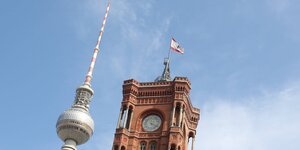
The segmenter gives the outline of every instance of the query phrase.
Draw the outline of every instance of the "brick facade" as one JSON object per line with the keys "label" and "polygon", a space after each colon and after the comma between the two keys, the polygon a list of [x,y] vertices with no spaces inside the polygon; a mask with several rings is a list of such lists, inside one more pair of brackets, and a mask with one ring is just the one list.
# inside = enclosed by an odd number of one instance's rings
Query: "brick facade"
{"label": "brick facade", "polygon": [[[113,143],[113,150],[187,150],[189,138],[192,138],[192,145],[195,137],[197,124],[200,118],[200,110],[192,106],[189,96],[191,85],[189,80],[185,77],[175,77],[174,81],[154,82],[139,82],[133,79],[124,81],[123,88],[123,99],[121,105],[120,113]],[[150,115],[155,116],[160,119],[148,123],[143,119]],[[152,124],[159,124],[154,131],[149,131],[148,126],[156,126]]]}

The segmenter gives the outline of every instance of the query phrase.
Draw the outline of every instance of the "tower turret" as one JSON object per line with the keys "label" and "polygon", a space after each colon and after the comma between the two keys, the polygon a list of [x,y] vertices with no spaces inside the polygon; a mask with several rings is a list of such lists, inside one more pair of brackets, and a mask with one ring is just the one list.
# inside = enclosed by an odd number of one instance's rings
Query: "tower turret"
{"label": "tower turret", "polygon": [[77,150],[76,146],[84,143],[89,140],[93,133],[94,129],[94,122],[89,112],[89,105],[91,101],[92,97],[94,93],[93,89],[91,87],[91,83],[93,71],[99,49],[99,47],[104,29],[110,6],[110,1],[108,4],[105,15],[102,25],[94,51],[92,59],[84,83],[76,89],[76,94],[74,102],[72,107],[63,112],[59,117],[56,126],[56,130],[58,135],[60,139],[64,141],[64,145],[62,146],[61,150]]}
{"label": "tower turret", "polygon": [[155,81],[156,82],[171,81],[172,79],[170,75],[170,68],[169,64],[170,62],[170,58],[168,57],[169,58],[165,58],[164,61],[164,65],[165,65],[162,75],[156,78]]}

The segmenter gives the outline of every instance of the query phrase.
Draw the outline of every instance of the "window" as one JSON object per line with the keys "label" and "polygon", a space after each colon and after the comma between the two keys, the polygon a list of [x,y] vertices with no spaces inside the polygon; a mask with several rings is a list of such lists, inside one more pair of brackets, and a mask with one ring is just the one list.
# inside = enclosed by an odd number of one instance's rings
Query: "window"
{"label": "window", "polygon": [[150,145],[150,149],[148,150],[156,150],[156,146],[157,146],[156,142],[151,142]]}
{"label": "window", "polygon": [[146,142],[141,142],[140,145],[140,150],[146,150]]}
{"label": "window", "polygon": [[176,145],[174,144],[171,145],[171,150],[176,150]]}
{"label": "window", "polygon": [[115,145],[113,150],[118,150],[119,149],[118,145]]}

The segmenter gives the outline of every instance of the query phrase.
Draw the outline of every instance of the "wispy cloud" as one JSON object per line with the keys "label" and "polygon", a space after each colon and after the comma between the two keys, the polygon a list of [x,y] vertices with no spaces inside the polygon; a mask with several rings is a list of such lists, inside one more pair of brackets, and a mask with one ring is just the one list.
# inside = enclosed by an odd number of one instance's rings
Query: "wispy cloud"
{"label": "wispy cloud", "polygon": [[259,150],[279,150],[284,149],[295,150],[299,148],[300,130],[299,131],[300,121],[299,117],[300,111],[300,84],[293,84],[278,92],[268,92],[264,91],[264,95],[260,97],[254,97],[238,102],[230,100],[221,99],[217,100],[215,99],[207,102],[202,108],[202,117],[200,121],[200,126],[198,127],[197,144],[196,144],[199,149],[212,150],[250,150],[254,149]]}

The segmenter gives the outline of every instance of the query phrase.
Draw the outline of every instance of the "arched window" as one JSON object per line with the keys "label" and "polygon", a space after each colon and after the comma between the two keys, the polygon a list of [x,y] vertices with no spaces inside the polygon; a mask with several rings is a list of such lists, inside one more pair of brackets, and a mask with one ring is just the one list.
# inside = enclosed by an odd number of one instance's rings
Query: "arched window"
{"label": "arched window", "polygon": [[140,145],[140,150],[146,150],[146,142],[141,142]]}
{"label": "arched window", "polygon": [[171,145],[171,150],[176,150],[176,145],[174,144]]}
{"label": "arched window", "polygon": [[180,104],[178,103],[175,108],[175,126],[178,126],[179,128],[180,124],[179,126],[180,122],[180,118],[179,120],[180,116]]}
{"label": "arched window", "polygon": [[154,140],[153,142],[151,142],[149,146],[149,150],[157,150],[157,144]]}
{"label": "arched window", "polygon": [[121,150],[125,150],[125,147],[123,146],[122,145]]}
{"label": "arched window", "polygon": [[128,129],[130,128],[130,122],[132,117],[133,111],[133,110],[132,106],[130,106],[127,113],[128,113],[127,116],[128,114],[125,128]]}
{"label": "arched window", "polygon": [[119,149],[118,145],[115,145],[113,150],[118,150]]}

